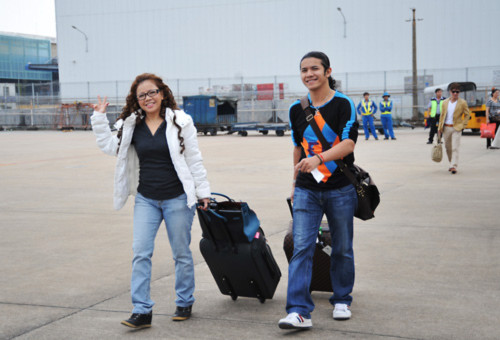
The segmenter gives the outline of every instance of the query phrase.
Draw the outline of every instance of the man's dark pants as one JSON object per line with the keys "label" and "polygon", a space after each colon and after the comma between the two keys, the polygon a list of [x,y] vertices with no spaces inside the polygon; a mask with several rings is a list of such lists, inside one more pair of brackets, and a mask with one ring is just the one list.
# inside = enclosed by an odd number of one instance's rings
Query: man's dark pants
{"label": "man's dark pants", "polygon": [[436,114],[436,116],[434,117],[429,118],[429,124],[430,128],[429,137],[429,142],[433,142],[434,135],[437,133],[437,123],[438,123],[440,118],[440,114]]}

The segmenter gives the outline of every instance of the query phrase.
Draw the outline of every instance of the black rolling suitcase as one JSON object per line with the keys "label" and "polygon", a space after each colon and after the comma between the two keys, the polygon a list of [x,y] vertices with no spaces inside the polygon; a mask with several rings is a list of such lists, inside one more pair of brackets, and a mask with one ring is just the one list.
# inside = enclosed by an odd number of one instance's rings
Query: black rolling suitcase
{"label": "black rolling suitcase", "polygon": [[[333,292],[330,274],[331,237],[329,227],[327,221],[322,221],[318,235],[315,252],[313,258],[312,278],[311,279],[310,291],[316,291]],[[293,252],[294,247],[293,244],[293,221],[290,221],[289,227],[284,239],[284,243],[283,248],[285,252],[288,262],[290,262]],[[290,197],[287,201],[293,218],[293,211]]]}
{"label": "black rolling suitcase", "polygon": [[258,298],[261,303],[272,298],[281,277],[281,272],[273,256],[262,229],[257,225],[257,232],[245,232],[244,226],[248,226],[248,210],[251,211],[246,203],[235,202],[226,196],[220,195],[226,197],[229,201],[216,202],[213,198],[208,211],[198,210],[199,221],[203,232],[203,237],[200,243],[200,249],[222,294],[229,295],[235,301],[238,296]]}

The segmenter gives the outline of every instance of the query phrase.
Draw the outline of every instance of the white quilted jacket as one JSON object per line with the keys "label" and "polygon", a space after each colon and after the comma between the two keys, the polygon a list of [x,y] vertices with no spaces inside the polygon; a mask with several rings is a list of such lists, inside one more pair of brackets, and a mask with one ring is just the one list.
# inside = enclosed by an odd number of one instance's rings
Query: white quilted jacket
{"label": "white quilted jacket", "polygon": [[[167,107],[166,114],[167,125],[166,130],[166,138],[173,164],[187,196],[187,206],[192,207],[198,199],[210,197],[210,188],[206,170],[203,165],[201,152],[198,147],[197,134],[191,116],[180,110],[173,111]],[[117,155],[118,141],[117,135],[112,134],[106,114],[95,111],[91,118],[92,128],[97,140],[98,147],[105,153],[109,155],[117,156],[114,181],[114,207],[117,211],[124,206],[129,195],[136,195],[139,182],[139,160],[134,147],[131,143],[137,115],[133,113],[124,120],[120,120],[114,125],[118,129],[124,125],[119,151]],[[178,130],[172,122],[175,114],[177,123],[182,129],[181,134],[184,139],[185,151],[181,155],[179,141],[177,136]]]}

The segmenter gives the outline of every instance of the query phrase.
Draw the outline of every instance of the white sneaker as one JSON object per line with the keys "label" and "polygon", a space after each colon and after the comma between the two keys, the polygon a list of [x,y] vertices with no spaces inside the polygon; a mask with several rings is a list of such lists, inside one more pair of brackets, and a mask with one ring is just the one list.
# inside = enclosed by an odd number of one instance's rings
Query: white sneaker
{"label": "white sneaker", "polygon": [[303,317],[299,314],[295,312],[289,314],[284,318],[279,321],[279,328],[284,329],[308,329],[312,327],[312,323],[311,319],[308,319]]}
{"label": "white sneaker", "polygon": [[335,307],[333,313],[333,318],[336,320],[345,320],[350,319],[352,314],[350,310],[350,308],[347,304],[343,304],[337,303],[339,304],[335,304]]}

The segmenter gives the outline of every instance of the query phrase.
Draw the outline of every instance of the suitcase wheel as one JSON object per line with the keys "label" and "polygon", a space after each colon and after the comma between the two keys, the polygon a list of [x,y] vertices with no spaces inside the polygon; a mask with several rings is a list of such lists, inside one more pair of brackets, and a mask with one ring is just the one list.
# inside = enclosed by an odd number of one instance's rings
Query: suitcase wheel
{"label": "suitcase wheel", "polygon": [[232,300],[235,301],[237,300],[238,296],[236,295],[231,295]]}
{"label": "suitcase wheel", "polygon": [[261,297],[257,298],[259,299],[260,303],[263,303],[261,304],[265,303],[265,301],[266,299]]}

